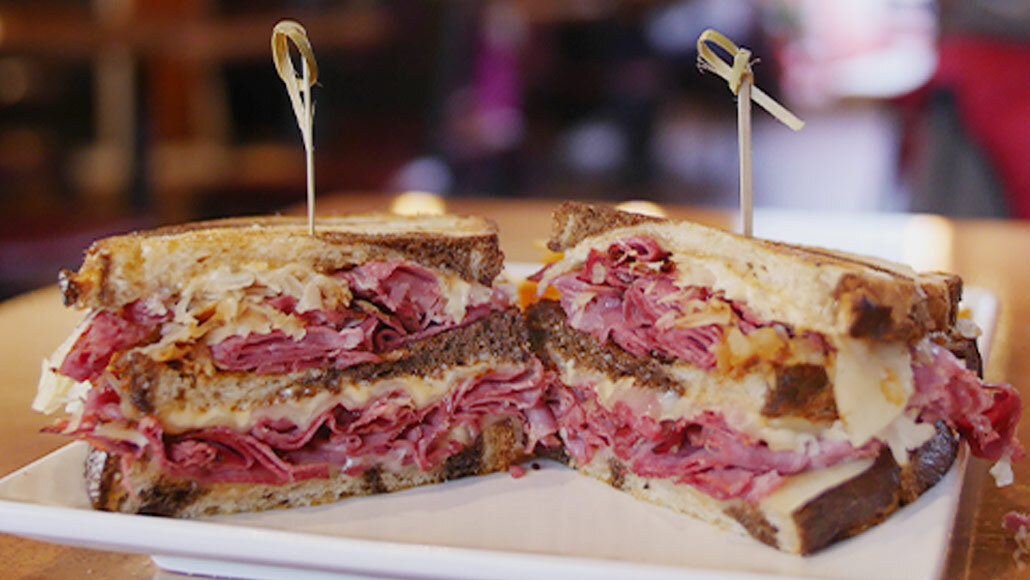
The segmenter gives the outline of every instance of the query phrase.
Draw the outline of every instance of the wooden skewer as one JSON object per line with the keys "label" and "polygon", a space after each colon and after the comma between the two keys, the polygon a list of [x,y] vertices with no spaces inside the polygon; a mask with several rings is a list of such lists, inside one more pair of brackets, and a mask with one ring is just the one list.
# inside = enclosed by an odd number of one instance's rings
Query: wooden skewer
{"label": "wooden skewer", "polygon": [[[700,69],[715,73],[727,81],[731,90],[737,97],[739,182],[741,233],[750,238],[753,234],[753,190],[751,144],[751,104],[753,100],[776,118],[795,131],[800,130],[805,123],[754,85],[751,67],[751,52],[736,45],[725,36],[712,29],[707,29],[698,37],[697,46]],[[731,66],[718,57],[707,43],[715,43],[733,56],[733,65]]]}
{"label": "wooden skewer", "polygon": [[753,187],[751,149],[751,94],[752,82],[748,78],[742,82],[738,95],[737,111],[738,129],[739,185],[740,216],[741,222],[740,230],[745,237],[753,237]]}
{"label": "wooden skewer", "polygon": [[[293,20],[282,20],[273,29],[271,43],[274,64],[280,77],[285,84],[303,140],[306,156],[308,219],[309,234],[314,235],[315,197],[313,143],[313,105],[311,95],[311,88],[317,80],[317,66],[311,45],[303,26]],[[301,53],[302,75],[298,77],[289,54],[289,45],[291,41]]]}

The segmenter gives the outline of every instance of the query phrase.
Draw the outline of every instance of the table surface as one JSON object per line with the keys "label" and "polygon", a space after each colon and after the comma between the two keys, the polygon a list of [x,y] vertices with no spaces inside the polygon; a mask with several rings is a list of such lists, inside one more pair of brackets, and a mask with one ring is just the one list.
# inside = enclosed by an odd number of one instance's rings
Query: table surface
{"label": "table surface", "polygon": [[[986,375],[988,380],[1011,382],[1030,402],[1030,330],[1017,323],[1030,319],[1030,271],[1021,260],[1030,258],[1030,223],[992,220],[935,220],[935,228],[921,230],[947,251],[935,253],[938,265],[961,275],[967,284],[988,288],[996,293],[1002,306]],[[6,474],[67,443],[62,437],[38,433],[51,419],[29,410],[42,358],[50,354],[80,318],[82,314],[62,307],[57,287],[50,287],[0,303],[0,418],[0,475]],[[999,526],[1004,514],[1012,509],[1030,510],[1030,461],[1014,465],[1016,484],[998,489],[986,474],[988,465],[975,459],[968,470],[951,543],[945,577],[950,578],[1014,578],[1021,575],[1012,558],[1015,543]],[[13,579],[83,577],[85,573],[97,578],[186,578],[158,570],[147,556],[110,553],[56,545],[0,534],[0,559],[4,564],[4,577]],[[449,212],[482,215],[497,221],[501,234],[501,245],[508,259],[514,261],[535,261],[541,258],[540,242],[548,237],[550,212],[559,202],[547,200],[448,200]],[[381,195],[336,195],[319,202],[319,213],[368,211],[386,209],[389,199]],[[667,208],[670,215],[726,228],[731,227],[731,214],[723,211],[688,208]],[[1030,443],[1030,422],[1023,421],[1019,429],[1020,440]],[[926,238],[914,242],[927,247]]]}

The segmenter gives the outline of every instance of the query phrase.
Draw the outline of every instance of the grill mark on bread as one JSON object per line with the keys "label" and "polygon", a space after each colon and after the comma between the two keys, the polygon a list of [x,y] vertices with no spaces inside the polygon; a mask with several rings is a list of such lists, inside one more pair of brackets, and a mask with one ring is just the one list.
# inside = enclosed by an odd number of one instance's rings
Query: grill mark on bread
{"label": "grill mark on bread", "polygon": [[484,462],[484,438],[482,433],[472,443],[456,454],[446,459],[443,466],[442,475],[442,480],[451,480],[482,473]]}
{"label": "grill mark on bread", "polygon": [[376,465],[365,470],[361,475],[365,485],[365,492],[368,494],[377,494],[386,493],[388,489],[383,482],[381,469]]}
{"label": "grill mark on bread", "polygon": [[542,300],[528,307],[526,314],[532,348],[544,364],[551,368],[557,368],[557,361],[550,356],[549,351],[554,350],[579,363],[615,378],[632,376],[638,386],[683,394],[683,386],[663,370],[659,362],[651,357],[637,357],[610,343],[600,344],[592,335],[574,329],[567,324],[565,314],[558,302],[551,300]]}
{"label": "grill mark on bread", "polygon": [[768,393],[766,401],[761,411],[762,416],[771,417],[797,416],[814,422],[835,420],[839,417],[832,386],[824,366],[810,364],[789,365],[776,367],[775,387]]}
{"label": "grill mark on bread", "polygon": [[945,327],[947,320],[934,320],[931,316],[929,302],[921,287],[909,280],[908,283],[871,280],[858,274],[849,272],[841,277],[832,294],[850,314],[849,333],[852,338],[865,338],[881,341],[903,341],[911,345],[933,330]]}
{"label": "grill mark on bread", "polygon": [[738,502],[724,510],[726,514],[741,524],[753,537],[761,542],[774,548],[778,547],[777,535],[778,529],[768,521],[759,509],[745,502]]}
{"label": "grill mark on bread", "polygon": [[99,280],[103,282],[99,287],[99,298],[100,302],[105,304],[112,301],[113,289],[106,282],[110,276],[111,264],[111,255],[106,252],[101,252],[98,258],[99,262],[98,272]]}
{"label": "grill mark on bread", "polygon": [[143,490],[140,494],[141,503],[137,513],[143,515],[172,516],[188,507],[201,492],[202,486],[194,481],[177,480],[172,482],[160,482],[155,486]]}
{"label": "grill mark on bread", "polygon": [[152,392],[159,382],[156,365],[146,363],[149,359],[137,353],[130,353],[119,366],[127,368],[121,365],[129,365],[137,371],[132,373],[128,383],[128,397],[131,404],[140,412],[144,414],[152,414],[155,409],[152,399]]}
{"label": "grill mark on bread", "polygon": [[626,467],[618,460],[613,458],[609,460],[610,477],[609,484],[616,489],[624,490],[626,485]]}
{"label": "grill mark on bread", "polygon": [[873,303],[863,295],[853,307],[854,319],[849,330],[850,335],[855,338],[868,337],[882,337],[891,329],[892,324],[891,314],[892,310],[890,306],[881,306]]}

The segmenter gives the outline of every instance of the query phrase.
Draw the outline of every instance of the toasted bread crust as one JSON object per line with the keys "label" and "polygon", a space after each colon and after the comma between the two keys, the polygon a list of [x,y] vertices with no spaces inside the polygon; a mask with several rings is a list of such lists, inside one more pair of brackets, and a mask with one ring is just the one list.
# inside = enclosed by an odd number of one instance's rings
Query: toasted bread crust
{"label": "toasted bread crust", "polygon": [[[853,338],[913,343],[929,333],[948,329],[954,323],[961,294],[961,280],[956,276],[939,273],[917,274],[908,267],[883,260],[823,249],[743,237],[691,223],[626,213],[604,206],[565,202],[555,212],[549,248],[567,253],[581,244],[606,244],[623,229],[628,234],[665,236],[672,245],[683,244],[684,248],[664,247],[675,254],[681,249],[708,259],[718,256],[733,258],[737,262],[731,267],[756,287],[768,291],[791,285],[793,280],[804,279],[802,295],[785,295],[777,300],[793,300],[804,303],[812,299],[825,300],[827,311],[811,323],[819,332],[849,334]],[[779,310],[796,313],[802,319],[798,308],[783,306]],[[814,316],[811,306],[807,315]]]}
{"label": "toasted bread crust", "polygon": [[128,493],[122,479],[125,475],[120,468],[121,457],[92,448],[87,460],[86,478],[90,499],[95,509],[130,513],[184,518],[315,505],[333,502],[349,497],[384,493],[471,476],[506,470],[510,466],[526,459],[523,430],[520,419],[507,417],[486,426],[475,440],[432,471],[423,472],[412,466],[393,472],[373,467],[358,475],[349,476],[337,471],[327,479],[311,479],[280,485],[248,483],[217,483],[205,484],[192,480],[175,478],[161,472],[160,467],[146,459],[131,461],[127,475],[135,496]]}
{"label": "toasted bread crust", "polygon": [[374,214],[370,215],[318,219],[315,236],[307,234],[306,221],[300,218],[274,217],[235,218],[188,224],[105,238],[91,245],[78,272],[61,271],[59,280],[66,304],[84,308],[114,308],[155,293],[173,291],[185,281],[225,264],[259,262],[275,265],[297,263],[328,274],[373,260],[409,260],[487,285],[500,273],[503,263],[495,224],[482,218],[447,216],[406,217]]}
{"label": "toasted bread crust", "polygon": [[620,211],[606,206],[589,204],[571,201],[565,201],[554,211],[551,237],[548,243],[548,248],[557,253],[573,247],[586,238],[615,229],[650,222],[660,222],[664,219],[657,217]]}
{"label": "toasted bread crust", "polygon": [[161,418],[165,412],[187,406],[200,408],[209,403],[236,409],[247,409],[308,398],[322,392],[339,393],[348,385],[366,385],[378,381],[407,376],[429,379],[440,377],[449,369],[462,366],[474,366],[487,361],[495,368],[527,365],[532,357],[523,318],[515,307],[505,311],[495,312],[466,325],[419,340],[384,354],[382,362],[361,364],[341,369],[319,367],[287,373],[263,375],[238,371],[217,372],[213,377],[195,372],[191,365],[178,361],[159,363],[135,351],[112,362],[112,371],[126,383],[128,401],[142,414],[150,414]]}

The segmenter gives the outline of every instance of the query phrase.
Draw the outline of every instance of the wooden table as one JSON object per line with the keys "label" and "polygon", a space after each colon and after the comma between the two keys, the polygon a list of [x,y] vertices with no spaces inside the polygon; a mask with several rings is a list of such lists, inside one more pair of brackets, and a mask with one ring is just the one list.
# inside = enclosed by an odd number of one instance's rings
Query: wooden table
{"label": "wooden table", "polygon": [[[1013,382],[1025,401],[1030,401],[1030,327],[1019,324],[1030,319],[1030,228],[1030,223],[980,220],[949,220],[933,230],[950,249],[947,268],[962,275],[968,285],[987,287],[997,293],[1002,307],[993,349],[987,368],[988,380]],[[58,291],[51,287],[0,303],[0,418],[0,474],[5,474],[67,443],[63,438],[38,433],[51,420],[28,409],[34,392],[41,359],[52,351],[72,329],[80,314],[62,308]],[[1014,578],[1020,575],[1011,557],[1015,544],[1000,527],[1002,516],[1011,509],[1030,510],[1030,460],[1015,465],[1016,484],[998,490],[986,474],[987,465],[980,461],[970,462],[949,555],[946,578]],[[147,556],[116,554],[55,545],[0,534],[0,561],[3,565],[2,577],[15,579],[81,577],[112,578],[178,578],[156,569]],[[494,219],[500,227],[503,250],[510,261],[535,261],[542,253],[534,241],[547,238],[550,213],[557,201],[452,200],[447,204],[451,212],[483,215]],[[319,212],[374,210],[387,208],[388,199],[380,195],[336,196],[320,201]],[[728,228],[732,216],[726,212],[673,207],[670,214]],[[1023,421],[1019,431],[1021,440],[1030,444],[1030,421]]]}

